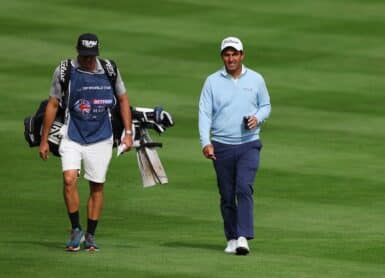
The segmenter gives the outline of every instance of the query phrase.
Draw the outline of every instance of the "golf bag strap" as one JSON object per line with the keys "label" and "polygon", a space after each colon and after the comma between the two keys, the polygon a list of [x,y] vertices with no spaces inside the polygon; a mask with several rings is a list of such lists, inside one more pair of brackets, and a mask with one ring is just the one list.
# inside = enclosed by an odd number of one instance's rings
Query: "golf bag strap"
{"label": "golf bag strap", "polygon": [[107,76],[110,82],[114,92],[114,94],[116,94],[115,90],[115,86],[117,78],[117,68],[116,64],[113,60],[103,59],[99,59],[103,69],[104,69],[105,73]]}
{"label": "golf bag strap", "polygon": [[72,65],[71,63],[71,59],[61,60],[59,67],[60,72],[59,75],[59,82],[61,86],[62,94],[63,97],[68,88],[70,77]]}

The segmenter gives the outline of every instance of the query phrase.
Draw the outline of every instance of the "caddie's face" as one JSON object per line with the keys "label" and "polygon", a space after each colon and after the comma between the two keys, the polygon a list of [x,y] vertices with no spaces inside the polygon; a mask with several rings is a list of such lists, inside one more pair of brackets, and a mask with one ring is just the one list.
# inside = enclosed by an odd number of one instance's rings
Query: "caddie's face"
{"label": "caddie's face", "polygon": [[225,49],[224,49],[221,55],[223,62],[227,72],[232,75],[238,75],[241,73],[242,67],[242,62],[244,58],[244,54],[242,51],[238,51],[233,48],[227,48]]}
{"label": "caddie's face", "polygon": [[86,71],[90,71],[91,72],[96,70],[96,56],[85,56],[79,55],[78,57],[78,61],[81,68]]}

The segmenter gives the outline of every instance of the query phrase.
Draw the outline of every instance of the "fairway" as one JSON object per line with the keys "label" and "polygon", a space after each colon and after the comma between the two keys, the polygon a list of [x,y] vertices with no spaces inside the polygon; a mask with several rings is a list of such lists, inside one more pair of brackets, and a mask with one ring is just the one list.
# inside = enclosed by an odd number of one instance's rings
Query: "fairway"
{"label": "fairway", "polygon": [[[270,277],[385,277],[385,11],[385,2],[378,0],[316,0],[288,1],[172,0],[131,1],[69,0],[1,0],[0,16],[0,145],[2,157],[0,171],[0,277],[185,277],[189,278]],[[63,200],[60,160],[52,156],[45,162],[40,159],[37,148],[30,149],[23,137],[23,119],[34,112],[41,100],[48,96],[53,71],[62,59],[74,57],[76,38],[82,32],[96,32],[101,42],[101,57],[110,58],[117,62],[133,106],[150,107],[161,105],[174,116],[175,125],[160,136],[151,133],[152,139],[163,143],[163,148],[158,151],[169,180],[168,184],[143,189],[134,151],[117,158],[115,148],[105,188],[105,204],[95,237],[101,252],[91,254],[83,251],[74,254],[63,251],[70,227]],[[254,187],[255,205],[255,239],[250,242],[250,256],[234,256],[223,253],[225,242],[219,208],[219,199],[213,167],[201,154],[198,131],[198,102],[202,85],[206,76],[220,68],[219,44],[223,38],[230,35],[242,38],[245,50],[245,65],[264,75],[271,98],[272,113],[261,132],[263,147],[260,167]],[[82,205],[80,213],[83,228],[86,224],[87,182],[81,177],[79,184]]]}

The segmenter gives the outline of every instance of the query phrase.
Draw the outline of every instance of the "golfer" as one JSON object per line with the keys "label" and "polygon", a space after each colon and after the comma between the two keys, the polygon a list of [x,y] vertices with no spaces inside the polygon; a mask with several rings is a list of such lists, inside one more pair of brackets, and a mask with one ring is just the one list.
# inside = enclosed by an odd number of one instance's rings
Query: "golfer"
{"label": "golfer", "polygon": [[203,155],[207,158],[213,160],[220,196],[220,205],[224,226],[224,232],[227,242],[224,252],[245,255],[250,251],[248,241],[254,238],[253,217],[253,184],[259,164],[260,153],[262,146],[259,135],[262,123],[267,119],[271,111],[270,98],[263,77],[258,73],[243,65],[245,54],[241,39],[234,37],[227,37],[221,42],[220,54],[224,67],[207,77],[202,89],[199,104],[199,132]]}
{"label": "golfer", "polygon": [[[63,95],[67,96],[63,100],[60,82],[60,71],[59,67],[55,70],[45,115],[39,152],[42,159],[47,160],[49,151],[48,135],[58,109],[59,103],[65,104],[67,108],[66,113],[67,117],[62,130],[63,136],[59,148],[62,166],[64,187],[63,191],[65,202],[72,228],[70,238],[65,246],[67,251],[76,251],[80,249],[81,242],[85,237],[84,248],[88,251],[98,251],[99,249],[94,237],[96,228],[100,217],[103,204],[103,189],[109,164],[112,154],[113,140],[110,110],[114,105],[120,105],[122,119],[125,129],[125,133],[122,143],[126,145],[128,151],[132,145],[131,118],[130,105],[124,84],[118,71],[114,89],[104,71],[100,61],[97,57],[99,53],[99,40],[95,34],[86,33],[79,36],[76,47],[78,56],[71,61],[72,66],[68,91]],[[77,186],[77,181],[81,166],[83,160],[84,172],[84,178],[89,181],[90,191],[87,208],[87,229],[84,233],[80,224],[79,215],[80,199]],[[117,96],[116,100],[114,90]]]}

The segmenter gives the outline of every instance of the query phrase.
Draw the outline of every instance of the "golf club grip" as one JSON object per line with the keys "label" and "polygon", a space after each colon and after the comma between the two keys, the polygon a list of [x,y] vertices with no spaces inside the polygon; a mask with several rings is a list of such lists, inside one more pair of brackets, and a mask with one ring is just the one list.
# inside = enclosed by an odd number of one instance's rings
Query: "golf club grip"
{"label": "golf club grip", "polygon": [[140,146],[152,148],[157,147],[163,148],[161,147],[163,146],[162,143],[154,142],[148,142],[144,143]]}

